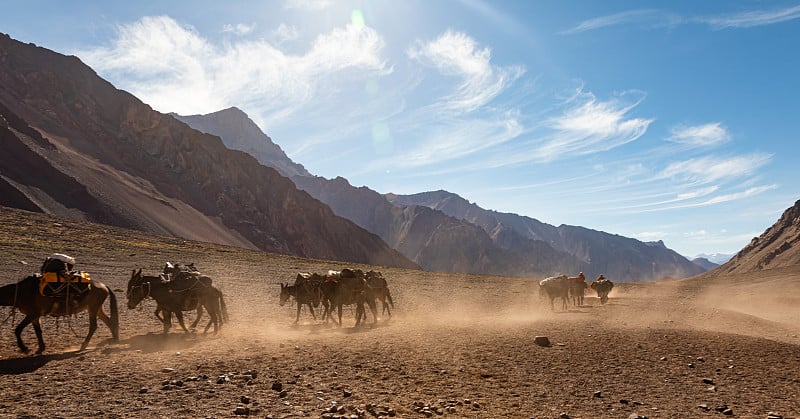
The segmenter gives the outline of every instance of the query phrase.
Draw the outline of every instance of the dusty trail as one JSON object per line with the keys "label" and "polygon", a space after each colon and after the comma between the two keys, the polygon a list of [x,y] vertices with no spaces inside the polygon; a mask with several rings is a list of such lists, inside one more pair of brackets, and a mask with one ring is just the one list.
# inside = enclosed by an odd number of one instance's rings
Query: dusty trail
{"label": "dusty trail", "polygon": [[[122,291],[133,268],[142,267],[146,273],[155,273],[165,261],[193,262],[223,290],[232,319],[219,335],[185,334],[176,330],[165,337],[153,314],[153,303],[138,311],[121,307],[121,342],[112,343],[108,329],[101,325],[88,351],[75,353],[87,328],[85,313],[67,322],[48,319],[42,323],[48,348],[44,356],[25,356],[17,352],[10,319],[0,329],[0,417],[48,418],[99,417],[109,418],[232,417],[249,410],[252,417],[319,417],[339,405],[345,415],[423,417],[425,406],[435,416],[487,418],[512,417],[558,418],[563,412],[573,418],[627,418],[633,413],[653,418],[720,417],[727,408],[734,417],[765,417],[770,410],[786,417],[800,417],[800,294],[796,285],[800,270],[775,271],[756,278],[616,286],[607,305],[590,296],[584,306],[552,313],[548,302],[539,298],[535,279],[469,276],[378,268],[388,280],[396,306],[391,319],[382,317],[376,326],[354,329],[351,310],[345,310],[345,328],[326,326],[303,310],[300,325],[293,325],[295,307],[278,305],[279,282],[290,282],[296,272],[341,269],[344,265],[144,236],[116,229],[78,231],[102,239],[80,246],[29,239],[46,236],[46,224],[32,223],[22,232],[10,230],[0,245],[5,284],[26,275],[53,246],[78,257],[79,267]],[[543,348],[532,343],[536,335],[547,335],[554,345]],[[27,343],[35,342],[32,329],[23,334]],[[124,302],[124,291],[116,294]]]}

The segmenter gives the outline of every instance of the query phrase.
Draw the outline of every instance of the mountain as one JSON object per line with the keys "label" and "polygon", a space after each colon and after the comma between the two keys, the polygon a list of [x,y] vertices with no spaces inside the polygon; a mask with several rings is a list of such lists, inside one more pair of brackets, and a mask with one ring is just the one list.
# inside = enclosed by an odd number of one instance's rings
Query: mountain
{"label": "mountain", "polygon": [[398,205],[422,205],[439,210],[450,216],[467,221],[480,227],[487,232],[500,247],[512,248],[519,242],[519,238],[543,241],[554,249],[571,255],[588,265],[584,271],[589,279],[602,274],[609,278],[622,281],[647,281],[670,277],[675,278],[684,278],[704,272],[702,268],[667,247],[661,242],[645,243],[634,239],[577,226],[560,225],[556,227],[525,216],[486,210],[450,192],[441,190],[410,195],[387,194],[387,200]]}
{"label": "mountain", "polygon": [[351,220],[360,226],[378,235],[391,246],[427,270],[437,271],[519,276],[546,276],[562,272],[578,272],[585,266],[580,261],[568,254],[554,250],[544,242],[531,240],[522,240],[512,248],[503,248],[495,244],[489,234],[474,224],[447,215],[440,211],[423,206],[414,205],[403,207],[392,204],[382,195],[366,187],[354,187],[345,179],[340,177],[330,180],[320,177],[296,177],[291,178],[297,186],[331,207],[336,214]]}
{"label": "mountain", "polygon": [[750,243],[746,246],[727,262],[710,272],[709,275],[713,276],[725,274],[734,274],[749,273],[769,269],[800,265],[800,199],[792,207],[788,208],[776,222],[758,237],[752,239]]}
{"label": "mountain", "polygon": [[714,269],[720,265],[716,263],[712,262],[705,258],[699,257],[691,260],[692,262],[707,271]]}
{"label": "mountain", "polygon": [[[344,178],[329,179],[301,174],[290,177],[297,186],[330,207],[336,215],[349,219],[361,227],[379,236],[387,243],[426,270],[522,276],[542,276],[583,271],[592,278],[602,274],[621,281],[652,280],[668,277],[688,277],[706,270],[664,246],[663,242],[646,243],[624,237],[573,226],[555,227],[531,218],[485,210],[452,193],[439,191],[406,196],[384,195],[365,187],[354,187]],[[245,114],[237,110],[226,110],[214,114],[200,115],[182,119],[196,129],[219,136],[228,144],[260,144],[267,138]],[[276,164],[265,159],[264,164],[287,165],[282,157]],[[219,113],[227,114],[226,122],[220,122]],[[231,126],[241,128],[232,131]]]}
{"label": "mountain", "polygon": [[290,180],[246,153],[228,149],[218,137],[197,131],[169,115],[158,113],[127,92],[118,90],[75,57],[68,57],[34,45],[22,43],[0,33],[0,134],[6,154],[0,162],[0,205],[190,239],[250,248],[311,258],[413,268],[415,264],[390,247],[377,236],[334,214],[328,207],[297,188]]}
{"label": "mountain", "polygon": [[693,259],[699,259],[697,258],[705,259],[717,265],[723,264],[731,259],[735,254],[726,254],[720,253],[706,254],[702,253],[697,255]]}
{"label": "mountain", "polygon": [[220,137],[225,145],[231,149],[243,151],[254,157],[263,165],[274,168],[285,177],[300,176],[307,176],[311,175],[303,166],[290,160],[283,150],[277,145],[242,111],[235,107],[204,115],[183,116],[173,113],[169,114],[199,131]]}

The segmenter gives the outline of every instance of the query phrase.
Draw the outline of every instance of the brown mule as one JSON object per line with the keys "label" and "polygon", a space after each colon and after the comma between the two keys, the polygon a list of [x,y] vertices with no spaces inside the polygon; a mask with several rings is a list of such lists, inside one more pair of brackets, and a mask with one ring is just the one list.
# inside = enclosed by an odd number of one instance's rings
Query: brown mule
{"label": "brown mule", "polygon": [[[33,324],[38,342],[37,354],[41,354],[45,349],[39,318],[46,315],[59,317],[72,315],[87,310],[89,314],[89,331],[82,344],[80,350],[84,350],[88,345],[97,327],[98,316],[109,328],[115,341],[119,339],[119,318],[116,298],[113,292],[108,286],[97,280],[91,280],[89,289],[81,293],[77,293],[68,300],[63,297],[53,297],[41,295],[39,288],[39,276],[33,275],[27,277],[16,283],[0,286],[0,306],[12,306],[26,316],[15,329],[17,343],[21,351],[26,353],[30,351],[21,338],[21,333],[29,324]],[[103,312],[103,304],[107,298],[110,299],[110,317]]]}

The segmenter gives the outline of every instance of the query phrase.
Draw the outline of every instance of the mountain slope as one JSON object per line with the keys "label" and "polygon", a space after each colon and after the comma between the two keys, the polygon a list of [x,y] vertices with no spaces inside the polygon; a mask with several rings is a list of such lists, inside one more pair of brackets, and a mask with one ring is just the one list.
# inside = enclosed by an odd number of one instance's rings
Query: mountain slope
{"label": "mountain slope", "polygon": [[708,273],[711,276],[726,274],[738,274],[747,273],[770,269],[800,265],[800,199],[793,206],[785,210],[781,217],[760,236],[752,239],[751,242],[726,263]]}
{"label": "mountain slope", "polygon": [[253,156],[263,165],[274,168],[285,177],[299,176],[310,176],[309,172],[301,165],[294,162],[286,156],[285,152],[277,145],[242,111],[235,107],[204,115],[197,115],[183,116],[173,113],[172,116],[199,131],[220,137],[225,145],[231,149],[243,151]]}
{"label": "mountain slope", "polygon": [[633,239],[576,226],[563,225],[556,227],[525,216],[486,210],[452,193],[441,190],[410,195],[386,195],[389,201],[399,205],[422,205],[439,210],[458,219],[462,219],[479,226],[489,233],[500,247],[511,248],[518,245],[520,235],[524,239],[544,241],[555,249],[569,254],[588,265],[584,271],[590,279],[602,274],[611,279],[623,281],[648,281],[667,277],[682,278],[702,273],[704,269],[664,246],[662,242],[646,243]]}
{"label": "mountain slope", "polygon": [[[160,114],[128,93],[115,88],[74,57],[68,57],[0,35],[0,103],[6,125],[2,135],[16,144],[19,159],[2,162],[2,189],[14,196],[3,202],[41,211],[198,240],[241,246],[306,257],[403,267],[416,267],[414,263],[386,245],[379,237],[334,214],[328,207],[296,188],[292,182],[271,168],[263,166],[248,154],[227,149],[219,138],[192,129],[168,115]],[[47,179],[33,181],[27,161],[38,160],[36,171],[54,169],[59,173]]]}
{"label": "mountain slope", "polygon": [[291,178],[299,187],[329,205],[336,214],[349,219],[362,227],[379,235],[390,245],[427,270],[521,276],[544,276],[565,272],[578,272],[584,265],[572,256],[555,250],[542,241],[521,240],[518,246],[504,248],[497,246],[485,231],[471,223],[446,215],[440,211],[421,206],[400,207],[393,205],[382,195],[366,187],[355,188],[342,177],[330,180],[320,177],[297,177]]}

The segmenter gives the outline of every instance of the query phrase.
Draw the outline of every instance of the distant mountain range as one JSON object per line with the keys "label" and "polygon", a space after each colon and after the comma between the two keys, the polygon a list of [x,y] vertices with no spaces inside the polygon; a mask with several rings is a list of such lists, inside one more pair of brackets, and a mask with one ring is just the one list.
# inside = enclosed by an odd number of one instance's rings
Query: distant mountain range
{"label": "distant mountain range", "polygon": [[[487,210],[445,190],[408,195],[382,194],[365,187],[354,187],[344,178],[327,179],[315,176],[291,159],[240,110],[234,107],[211,114],[187,116],[160,114],[128,93],[113,87],[80,61],[0,34],[0,133],[4,154],[0,162],[0,205],[167,235],[319,259],[440,271],[517,276],[543,276],[584,271],[589,279],[601,274],[618,281],[643,281],[694,276],[713,266],[703,261],[692,262],[658,242],[650,243],[577,226],[552,226],[530,217]],[[713,272],[735,272],[797,263],[797,211],[787,211],[781,222]]]}
{"label": "distant mountain range", "polygon": [[720,253],[708,254],[702,254],[702,253],[693,257],[693,259],[704,259],[708,261],[717,265],[720,265],[730,260],[735,254],[724,254]]}
{"label": "distant mountain range", "polygon": [[[485,210],[446,190],[405,196],[390,194],[384,195],[365,187],[354,187],[344,178],[327,179],[305,174],[297,174],[290,177],[298,187],[329,206],[336,214],[379,236],[387,243],[426,270],[520,276],[545,276],[563,273],[576,274],[582,270],[588,277],[596,277],[600,274],[622,281],[649,281],[667,277],[681,278],[703,273],[707,269],[691,261],[664,246],[663,242],[647,243],[621,236],[574,226],[553,226],[528,217]],[[272,142],[263,134],[253,135],[260,129],[240,110],[229,109],[218,113],[179,118],[194,128],[219,136],[228,147],[245,150],[257,148],[266,140]],[[266,165],[282,168],[293,164],[281,153],[261,154],[260,161]],[[238,121],[218,122],[220,114],[239,117]]]}

